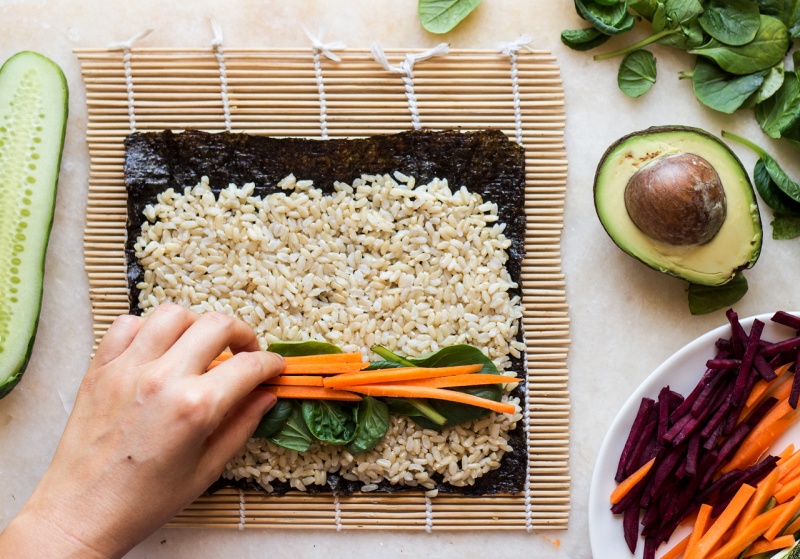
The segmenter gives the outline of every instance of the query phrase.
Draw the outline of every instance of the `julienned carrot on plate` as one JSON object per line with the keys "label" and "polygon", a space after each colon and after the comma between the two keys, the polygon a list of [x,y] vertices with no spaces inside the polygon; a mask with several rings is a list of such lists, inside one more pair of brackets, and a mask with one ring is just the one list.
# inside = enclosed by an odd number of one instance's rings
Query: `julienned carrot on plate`
{"label": "julienned carrot on plate", "polygon": [[[777,456],[769,454],[770,447],[800,416],[797,407],[800,390],[800,375],[796,374],[800,336],[776,342],[761,339],[765,323],[755,320],[748,334],[733,310],[727,312],[732,334],[716,342],[717,354],[707,362],[707,369],[694,389],[685,397],[664,386],[656,399],[643,398],[617,466],[616,481],[620,483],[611,498],[613,513],[623,515],[623,532],[631,552],[636,550],[640,529],[644,540],[644,559],[654,559],[659,546],[668,540],[679,524],[697,513],[692,534],[672,546],[665,557],[692,559],[720,559],[750,556],[749,547],[764,553],[794,545],[794,532],[800,528],[800,453],[791,446]],[[780,311],[771,318],[774,322],[798,329],[800,318]]]}

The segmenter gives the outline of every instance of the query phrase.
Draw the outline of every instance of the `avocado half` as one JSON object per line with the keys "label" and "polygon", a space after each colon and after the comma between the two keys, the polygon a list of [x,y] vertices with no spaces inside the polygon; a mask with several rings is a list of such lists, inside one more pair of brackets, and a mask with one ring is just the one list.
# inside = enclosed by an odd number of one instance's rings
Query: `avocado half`
{"label": "avocado half", "polygon": [[624,251],[656,270],[702,285],[721,285],[730,281],[740,270],[752,267],[759,257],[762,244],[762,224],[753,186],[740,160],[720,139],[698,128],[679,126],[650,127],[627,135],[610,146],[597,167],[594,184],[595,209],[604,228],[615,243]]}

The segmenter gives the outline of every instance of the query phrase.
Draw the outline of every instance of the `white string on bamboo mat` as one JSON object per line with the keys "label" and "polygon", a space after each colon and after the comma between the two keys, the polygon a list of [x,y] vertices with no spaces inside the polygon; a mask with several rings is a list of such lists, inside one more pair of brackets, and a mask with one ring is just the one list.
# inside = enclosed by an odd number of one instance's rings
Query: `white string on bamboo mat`
{"label": "white string on bamboo mat", "polygon": [[212,41],[212,47],[219,67],[221,94],[221,98],[223,106],[224,121],[226,130],[229,131],[232,129],[232,125],[230,107],[228,95],[227,75],[226,66],[222,44],[223,42],[222,30],[215,18],[209,17],[211,26],[214,33],[214,37]]}
{"label": "white string on bamboo mat", "polygon": [[522,126],[521,109],[518,74],[517,53],[520,49],[528,47],[533,40],[529,35],[523,35],[511,42],[500,43],[498,46],[502,54],[510,57],[513,100],[515,115],[515,120],[516,140],[519,145],[522,145]]}
{"label": "white string on bamboo mat", "polygon": [[430,49],[420,53],[407,53],[404,60],[397,66],[393,66],[389,63],[383,50],[379,43],[374,43],[371,50],[373,57],[387,71],[401,75],[404,83],[406,95],[414,129],[420,129],[421,125],[419,115],[416,96],[413,83],[413,69],[415,62],[425,60],[435,56],[447,54],[450,46],[446,43],[441,43]]}
{"label": "white string on bamboo mat", "polygon": [[131,49],[134,44],[151,33],[153,29],[146,29],[146,30],[134,36],[127,41],[112,43],[108,45],[108,49],[113,50],[123,50],[123,58],[124,70],[127,94],[129,122],[131,133],[136,132],[136,126],[134,104],[134,91],[131,64]]}
{"label": "white string on bamboo mat", "polygon": [[341,505],[338,493],[334,493],[334,510],[335,518],[334,516],[335,521],[336,531],[341,532],[343,527],[341,520]]}
{"label": "white string on bamboo mat", "polygon": [[245,504],[245,493],[240,487],[239,492],[239,515],[238,530],[245,530],[246,509]]}
{"label": "white string on bamboo mat", "polygon": [[321,36],[314,36],[306,29],[304,29],[306,35],[311,42],[314,55],[314,65],[320,101],[320,116],[321,138],[328,139],[327,120],[326,110],[327,110],[320,54],[324,54],[329,59],[338,63],[342,59],[331,51],[336,50],[340,50],[346,48],[346,44],[340,41],[333,42],[325,44],[321,40]]}
{"label": "white string on bamboo mat", "polygon": [[426,511],[425,509],[426,519],[426,524],[425,529],[427,533],[431,533],[433,525],[433,520],[432,499],[426,495],[425,498],[425,503]]}

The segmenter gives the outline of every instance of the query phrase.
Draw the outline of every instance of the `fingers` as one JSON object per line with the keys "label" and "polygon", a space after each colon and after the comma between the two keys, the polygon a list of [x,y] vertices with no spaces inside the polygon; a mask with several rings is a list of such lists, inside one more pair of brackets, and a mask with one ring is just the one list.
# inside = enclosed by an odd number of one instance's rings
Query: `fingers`
{"label": "fingers", "polygon": [[159,306],[149,316],[130,345],[129,350],[134,361],[141,363],[154,360],[165,354],[201,316],[175,304],[165,303]]}
{"label": "fingers", "polygon": [[242,351],[249,352],[259,352],[260,349],[253,330],[241,320],[221,313],[211,312],[203,315],[178,339],[168,353],[167,357],[175,360],[175,365],[188,372],[193,372],[199,375],[205,372],[210,362],[229,346],[234,353]]}
{"label": "fingers", "polygon": [[285,366],[285,361],[280,355],[263,351],[249,351],[239,353],[200,377],[198,380],[204,383],[212,393],[217,393],[219,400],[219,409],[224,413],[233,408],[237,403],[248,395],[261,383],[272,377],[281,373]]}
{"label": "fingers", "polygon": [[223,419],[216,430],[207,440],[206,453],[205,457],[209,466],[213,471],[213,478],[218,477],[220,471],[233,455],[244,446],[248,439],[254,432],[264,414],[268,412],[276,402],[275,396],[269,392],[257,391],[249,394],[239,401]]}
{"label": "fingers", "polygon": [[102,367],[115,359],[119,356],[129,347],[144,324],[146,320],[141,317],[130,315],[121,315],[115,319],[102,339],[96,352],[90,368],[95,369]]}

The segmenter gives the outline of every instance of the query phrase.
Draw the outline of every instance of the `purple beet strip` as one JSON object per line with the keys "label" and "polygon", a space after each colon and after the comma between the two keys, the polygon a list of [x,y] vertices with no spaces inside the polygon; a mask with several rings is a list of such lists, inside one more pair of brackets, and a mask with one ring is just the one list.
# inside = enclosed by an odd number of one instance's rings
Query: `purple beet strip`
{"label": "purple beet strip", "polygon": [[776,323],[787,326],[796,330],[800,330],[800,317],[787,313],[783,311],[777,311],[770,320]]}
{"label": "purple beet strip", "polygon": [[[796,371],[793,377],[792,386],[788,402],[793,409],[797,409],[798,404],[798,400],[800,397],[800,375]],[[800,362],[800,350],[798,350],[795,360],[796,364]],[[795,365],[795,370],[797,369],[797,365]]]}
{"label": "purple beet strip", "polygon": [[743,361],[739,359],[711,359],[706,362],[706,367],[711,369],[726,370],[734,369],[739,368]]}
{"label": "purple beet strip", "polygon": [[618,483],[622,481],[627,477],[626,466],[629,456],[641,436],[641,432],[647,418],[655,403],[651,398],[643,398],[629,434],[621,454],[615,479]]}
{"label": "purple beet strip", "polygon": [[625,540],[631,553],[635,553],[636,548],[638,541],[638,529],[639,511],[638,507],[630,507],[623,512],[623,529]]}
{"label": "purple beet strip", "polygon": [[[629,475],[638,469],[642,463],[642,457],[650,455],[647,450],[651,448],[656,448],[656,442],[653,436],[657,425],[657,420],[651,420],[645,426],[641,432],[641,437],[636,443],[636,445],[631,453],[625,466],[625,472],[623,479],[627,478]],[[650,460],[651,456],[645,462]]]}
{"label": "purple beet strip", "polygon": [[750,371],[754,361],[763,329],[765,324],[761,321],[756,319],[753,323],[739,370],[739,374],[732,393],[732,404],[738,407],[742,400],[747,382],[750,377]]}
{"label": "purple beet strip", "polygon": [[796,350],[800,345],[800,335],[783,341],[774,343],[764,349],[762,353],[763,357],[771,357],[777,354]]}

